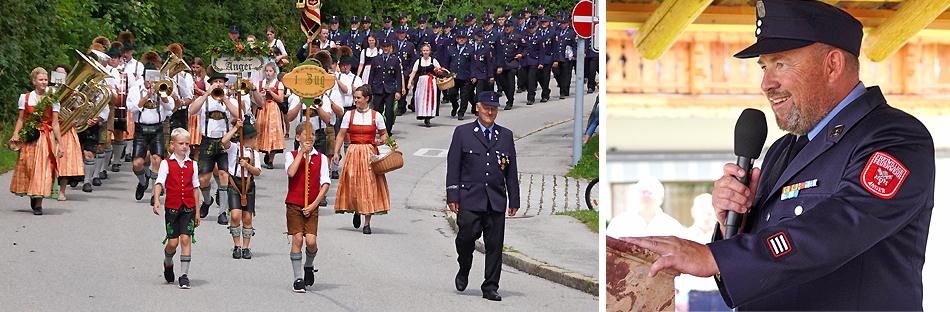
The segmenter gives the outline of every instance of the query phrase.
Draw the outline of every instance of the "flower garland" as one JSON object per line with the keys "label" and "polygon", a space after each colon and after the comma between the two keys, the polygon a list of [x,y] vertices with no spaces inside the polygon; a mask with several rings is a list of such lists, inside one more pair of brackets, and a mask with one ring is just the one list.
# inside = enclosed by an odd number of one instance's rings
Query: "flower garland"
{"label": "flower garland", "polygon": [[[21,141],[24,142],[32,141],[29,137],[31,136],[36,137],[45,119],[51,117],[46,114],[46,111],[52,107],[53,103],[53,98],[58,98],[61,92],[59,89],[53,94],[47,94],[40,103],[35,106],[33,112],[25,118],[25,119],[18,135]],[[30,101],[27,98],[27,103]]]}
{"label": "flower garland", "polygon": [[255,42],[251,43],[245,42],[237,42],[225,40],[210,47],[205,53],[214,59],[223,55],[240,56],[258,56],[271,57],[275,56],[274,51],[266,42]]}
{"label": "flower garland", "polygon": [[434,71],[438,72],[437,73],[437,77],[440,78],[446,78],[450,77],[454,79],[456,75],[456,74],[443,67],[440,67]]}

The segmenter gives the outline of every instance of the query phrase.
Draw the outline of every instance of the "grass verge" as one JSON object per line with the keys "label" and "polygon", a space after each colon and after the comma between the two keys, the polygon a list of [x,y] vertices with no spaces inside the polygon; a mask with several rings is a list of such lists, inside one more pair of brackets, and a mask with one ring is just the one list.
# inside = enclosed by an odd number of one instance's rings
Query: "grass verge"
{"label": "grass verge", "polygon": [[567,176],[573,178],[579,179],[581,178],[591,180],[599,176],[599,162],[595,155],[599,149],[599,134],[593,136],[582,148],[582,156],[577,165],[568,172]]}
{"label": "grass verge", "polygon": [[599,212],[585,209],[580,209],[582,210],[578,210],[559,212],[555,215],[568,215],[573,217],[577,219],[589,227],[590,230],[595,233],[599,233]]}
{"label": "grass verge", "polygon": [[2,145],[0,148],[0,175],[12,170],[15,166],[18,157],[18,153],[12,151],[7,147],[7,143],[11,137],[14,124],[10,122],[7,122],[0,124],[0,138]]}

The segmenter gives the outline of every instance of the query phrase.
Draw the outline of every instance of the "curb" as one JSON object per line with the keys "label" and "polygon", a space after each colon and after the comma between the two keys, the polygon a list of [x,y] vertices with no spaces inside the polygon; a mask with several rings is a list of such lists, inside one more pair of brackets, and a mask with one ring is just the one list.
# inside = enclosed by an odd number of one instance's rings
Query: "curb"
{"label": "curb", "polygon": [[[529,274],[533,275],[591,294],[595,296],[599,296],[599,283],[598,279],[589,277],[560,268],[543,263],[518,252],[503,251],[502,258],[503,263]],[[458,228],[456,222],[456,214],[446,209],[446,218],[449,223],[455,232],[458,233]],[[485,248],[483,238],[479,238],[475,244],[475,249],[484,254]]]}

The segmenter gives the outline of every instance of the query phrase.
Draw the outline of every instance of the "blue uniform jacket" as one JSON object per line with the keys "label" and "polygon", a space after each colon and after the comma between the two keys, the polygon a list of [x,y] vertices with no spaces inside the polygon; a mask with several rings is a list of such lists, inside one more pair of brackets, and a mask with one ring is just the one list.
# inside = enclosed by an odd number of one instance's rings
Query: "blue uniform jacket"
{"label": "blue uniform jacket", "polygon": [[467,43],[460,48],[457,42],[448,46],[448,58],[449,69],[451,72],[456,74],[455,79],[459,79],[468,80],[472,78],[472,63],[474,59],[474,50],[471,43]]}
{"label": "blue uniform jacket", "polygon": [[495,58],[496,63],[495,66],[500,67],[504,70],[512,69],[516,69],[520,67],[520,60],[515,58],[516,55],[523,53],[524,48],[524,44],[521,36],[513,32],[510,34],[503,34],[499,37],[499,41],[496,47],[497,52],[494,54],[499,56]]}
{"label": "blue uniform jacket", "polygon": [[504,212],[509,208],[520,208],[520,199],[516,156],[513,135],[510,130],[497,124],[494,125],[491,141],[486,140],[477,121],[456,127],[448,153],[446,181],[447,202],[458,202],[460,210],[487,211],[489,201],[493,211]]}
{"label": "blue uniform jacket", "polygon": [[334,42],[336,46],[349,46],[349,32],[340,31],[339,28],[336,32],[330,30],[328,38],[329,40]]}
{"label": "blue uniform jacket", "polygon": [[524,49],[523,57],[521,60],[521,66],[536,66],[542,64],[544,53],[544,47],[542,39],[539,33],[535,31],[535,34],[526,34],[522,40],[525,48]]}
{"label": "blue uniform jacket", "polygon": [[417,48],[422,46],[424,44],[429,44],[432,49],[431,51],[435,51],[434,48],[435,35],[432,29],[427,26],[424,30],[420,30],[416,28],[411,29],[409,34],[410,34],[413,41]]}
{"label": "blue uniform jacket", "polygon": [[[776,163],[783,161],[796,136],[787,135],[776,141],[765,156],[756,196],[743,232],[728,240],[717,240],[708,245],[721,272],[720,291],[728,306],[746,310],[922,310],[922,270],[934,200],[935,165],[933,140],[927,129],[914,117],[888,105],[878,87],[872,87],[836,115],[782,172],[775,169]],[[774,170],[779,176],[773,186],[768,182]]]}
{"label": "blue uniform jacket", "polygon": [[376,31],[377,46],[378,45],[380,45],[382,41],[386,38],[391,42],[395,42],[397,38],[396,39],[396,35],[395,28],[391,28],[387,29],[380,29]]}
{"label": "blue uniform jacket", "polygon": [[559,29],[557,32],[557,39],[558,47],[555,59],[555,61],[561,62],[572,61],[566,58],[565,53],[569,45],[574,52],[574,57],[576,57],[577,39],[576,33],[573,29],[569,28],[563,31],[563,32]]}
{"label": "blue uniform jacket", "polygon": [[[359,57],[361,54],[363,45],[365,38],[362,31],[357,30],[355,32],[351,30],[347,32],[347,45],[353,52],[353,57],[357,58],[354,61],[357,63],[359,62]],[[358,64],[353,64],[354,69]]]}
{"label": "blue uniform jacket", "polygon": [[394,54],[398,56],[400,60],[402,68],[402,72],[404,76],[408,76],[411,74],[412,68],[411,68],[417,57],[416,47],[408,38],[402,43],[402,47],[400,47],[400,43],[398,40],[393,43]]}
{"label": "blue uniform jacket", "polygon": [[492,65],[494,64],[492,53],[494,48],[490,43],[483,41],[483,43],[479,45],[478,49],[474,49],[474,54],[471,72],[476,79],[488,79],[493,77],[495,72],[496,67]]}
{"label": "blue uniform jacket", "polygon": [[556,56],[558,48],[559,48],[556,36],[558,32],[557,32],[549,27],[548,29],[544,30],[539,29],[537,32],[541,38],[543,54],[542,63],[546,65],[553,64],[554,61],[556,61]]}
{"label": "blue uniform jacket", "polygon": [[401,91],[403,87],[402,82],[403,78],[400,60],[395,52],[388,55],[388,60],[383,53],[374,57],[371,69],[371,87],[374,94],[393,94]]}

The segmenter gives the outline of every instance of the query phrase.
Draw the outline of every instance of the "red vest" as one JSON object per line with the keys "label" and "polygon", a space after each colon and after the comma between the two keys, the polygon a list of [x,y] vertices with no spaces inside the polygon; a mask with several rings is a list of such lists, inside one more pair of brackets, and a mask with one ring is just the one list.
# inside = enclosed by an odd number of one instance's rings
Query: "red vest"
{"label": "red vest", "polygon": [[168,174],[166,178],[164,186],[166,194],[165,208],[176,210],[183,204],[187,207],[192,208],[196,205],[194,193],[193,176],[195,168],[195,162],[190,159],[184,162],[185,167],[181,168],[178,164],[177,160],[170,158],[166,159],[168,170]]}
{"label": "red vest", "polygon": [[[318,152],[316,155],[311,155],[309,161],[309,175],[307,184],[310,190],[308,196],[308,203],[313,203],[316,199],[321,186],[320,181],[321,167],[324,156]],[[304,207],[304,172],[304,166],[299,166],[293,177],[289,177],[288,193],[284,203],[293,204]],[[299,151],[290,152],[295,159],[298,155]]]}

